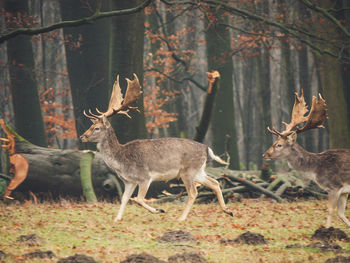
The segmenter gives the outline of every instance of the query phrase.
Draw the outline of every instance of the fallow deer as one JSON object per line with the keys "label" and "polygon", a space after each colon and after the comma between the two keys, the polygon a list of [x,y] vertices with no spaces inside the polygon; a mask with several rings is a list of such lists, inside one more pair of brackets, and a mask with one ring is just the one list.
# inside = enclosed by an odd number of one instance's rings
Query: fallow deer
{"label": "fallow deer", "polygon": [[114,221],[121,220],[126,205],[137,185],[139,187],[136,202],[153,213],[165,212],[161,209],[153,208],[145,202],[145,196],[152,181],[167,181],[176,178],[181,178],[189,195],[183,212],[178,221],[185,220],[197,195],[196,183],[198,183],[210,188],[214,191],[221,207],[224,212],[228,214],[233,215],[226,207],[219,184],[216,180],[208,176],[205,171],[206,163],[209,155],[214,160],[222,164],[228,164],[219,157],[218,158],[208,146],[188,139],[169,138],[134,140],[125,144],[120,144],[112,127],[107,118],[115,114],[124,114],[130,117],[128,113],[131,109],[138,111],[137,107],[129,106],[137,101],[142,91],[136,74],[134,74],[134,81],[127,79],[127,88],[124,99],[123,98],[119,84],[119,76],[114,84],[107,112],[101,112],[97,109],[98,115],[94,114],[89,110],[90,116],[84,110],[84,115],[90,119],[93,123],[89,129],[80,137],[83,142],[98,142],[98,148],[105,162],[111,169],[115,171],[120,178],[124,182],[125,188],[118,214]]}
{"label": "fallow deer", "polygon": [[[283,122],[285,129],[282,133],[273,128],[272,131],[268,126],[268,131],[274,135],[279,136],[273,144],[262,156],[267,160],[286,160],[291,168],[297,170],[304,172],[305,176],[314,181],[324,190],[328,192],[328,215],[326,225],[327,228],[331,226],[332,220],[332,215],[336,207],[338,215],[346,225],[350,227],[350,222],[344,215],[347,199],[350,192],[350,150],[346,149],[331,149],[318,153],[312,153],[305,150],[296,142],[297,134],[315,128],[324,128],[322,124],[327,118],[325,101],[319,93],[319,100],[314,96],[312,99],[312,105],[309,114],[305,116],[308,111],[304,97],[302,91],[300,97],[295,92],[295,100],[292,112],[291,120],[289,124]],[[302,127],[296,126],[305,123]]]}

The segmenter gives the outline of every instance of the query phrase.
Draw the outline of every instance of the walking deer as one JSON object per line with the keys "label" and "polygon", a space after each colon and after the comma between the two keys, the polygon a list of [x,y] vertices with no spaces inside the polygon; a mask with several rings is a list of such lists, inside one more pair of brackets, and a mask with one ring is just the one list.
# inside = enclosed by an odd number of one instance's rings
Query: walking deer
{"label": "walking deer", "polygon": [[196,182],[210,188],[215,192],[222,210],[227,214],[234,215],[226,207],[219,184],[216,180],[208,176],[205,171],[206,162],[209,156],[214,160],[222,164],[228,164],[219,157],[218,158],[208,146],[188,139],[169,138],[134,140],[125,144],[120,144],[114,131],[110,123],[107,118],[117,114],[123,114],[131,118],[128,114],[130,110],[138,111],[137,107],[130,106],[137,101],[142,91],[136,74],[134,74],[134,81],[127,79],[127,89],[123,100],[123,98],[119,84],[119,76],[114,84],[108,108],[106,112],[101,112],[97,109],[98,115],[94,114],[89,110],[90,116],[84,110],[84,115],[90,119],[93,123],[89,129],[80,137],[83,142],[98,142],[98,148],[106,164],[117,173],[126,186],[122,197],[121,204],[118,214],[114,221],[121,220],[126,205],[137,185],[138,187],[138,194],[136,198],[136,202],[151,212],[154,213],[164,212],[164,210],[151,207],[145,201],[145,196],[152,181],[167,181],[176,178],[181,178],[188,194],[188,198],[183,212],[178,221],[185,220],[197,195]]}
{"label": "walking deer", "polygon": [[[289,124],[283,122],[285,129],[282,133],[273,128],[272,131],[268,126],[268,131],[274,135],[279,136],[273,144],[262,156],[268,160],[275,160],[279,159],[287,161],[289,166],[294,169],[305,172],[305,174],[308,178],[313,180],[323,189],[328,192],[328,215],[326,225],[327,228],[331,226],[332,220],[332,215],[336,207],[338,215],[346,225],[350,227],[350,222],[344,215],[347,199],[350,192],[350,150],[344,149],[330,149],[320,153],[312,153],[305,150],[296,142],[297,134],[312,129],[325,127],[321,126],[327,117],[325,100],[319,94],[319,99],[313,96],[311,110],[307,116],[304,116],[308,111],[303,94],[302,91],[300,97],[295,92],[295,100],[292,112],[291,120]],[[305,123],[300,129],[297,125]]]}

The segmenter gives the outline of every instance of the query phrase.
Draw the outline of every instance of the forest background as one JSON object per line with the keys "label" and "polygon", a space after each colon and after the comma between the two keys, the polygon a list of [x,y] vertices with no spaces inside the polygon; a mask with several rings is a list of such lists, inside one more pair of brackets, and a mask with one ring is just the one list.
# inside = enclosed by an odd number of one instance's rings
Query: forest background
{"label": "forest background", "polygon": [[38,146],[65,149],[94,149],[93,145],[83,144],[77,139],[91,124],[82,111],[97,108],[103,111],[107,108],[109,95],[117,75],[120,75],[122,90],[126,87],[125,77],[131,78],[135,72],[143,85],[143,97],[138,104],[142,114],[134,114],[131,120],[125,117],[112,118],[118,139],[123,143],[137,138],[176,137],[195,138],[208,90],[207,72],[218,70],[221,76],[208,132],[204,140],[216,153],[229,160],[231,169],[256,169],[262,165],[262,153],[272,144],[273,138],[267,131],[268,126],[283,129],[282,121],[289,121],[295,93],[304,90],[306,101],[310,106],[312,96],[321,93],[326,100],[329,118],[325,129],[311,131],[299,137],[300,144],[310,151],[319,152],[327,148],[350,148],[350,2],[346,0],[301,0],[297,1],[277,0],[218,1],[136,0],[125,1],[109,0],[98,1],[88,0],[2,0],[0,4],[0,103],[0,116],[21,135]]}

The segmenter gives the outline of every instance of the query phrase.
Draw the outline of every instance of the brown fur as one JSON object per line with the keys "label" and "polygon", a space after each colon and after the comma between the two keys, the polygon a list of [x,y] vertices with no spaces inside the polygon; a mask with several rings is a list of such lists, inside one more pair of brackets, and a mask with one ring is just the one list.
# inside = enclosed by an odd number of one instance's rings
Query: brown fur
{"label": "brown fur", "polygon": [[337,208],[339,217],[350,227],[350,223],[345,217],[344,213],[347,197],[350,192],[350,150],[346,149],[332,149],[319,153],[312,153],[305,150],[300,145],[296,143],[296,134],[294,133],[285,138],[280,135],[274,143],[263,155],[266,160],[275,160],[277,159],[286,160],[292,168],[303,172],[306,174],[311,175],[311,178],[323,189],[328,192],[328,207],[329,213],[326,226],[329,227],[331,224],[331,216],[337,205]]}

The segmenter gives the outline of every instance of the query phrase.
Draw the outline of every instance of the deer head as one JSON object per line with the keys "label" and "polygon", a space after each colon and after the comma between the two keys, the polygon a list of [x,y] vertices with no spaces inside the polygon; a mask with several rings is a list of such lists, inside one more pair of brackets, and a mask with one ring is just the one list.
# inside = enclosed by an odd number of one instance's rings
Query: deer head
{"label": "deer head", "polygon": [[[290,123],[282,122],[285,126],[285,130],[282,132],[277,131],[275,128],[270,129],[269,127],[267,128],[269,132],[279,137],[277,139],[273,144],[262,156],[267,160],[286,159],[291,153],[293,144],[295,143],[297,138],[297,134],[311,129],[320,128],[325,128],[322,124],[327,118],[326,107],[325,101],[319,93],[319,100],[314,96],[312,99],[312,106],[310,112],[306,117],[305,115],[308,111],[302,89],[300,98],[296,92],[295,95],[295,100],[294,104]],[[305,124],[300,128],[296,125],[302,124],[303,123]],[[295,127],[295,130],[292,129]]]}
{"label": "deer head", "polygon": [[114,84],[108,108],[106,112],[102,112],[97,109],[96,110],[99,115],[93,113],[89,109],[89,115],[84,111],[84,115],[90,119],[93,123],[90,127],[84,134],[79,137],[84,142],[99,142],[103,138],[102,134],[103,135],[111,125],[107,119],[115,114],[123,114],[130,118],[129,112],[130,110],[139,111],[137,107],[129,106],[136,102],[142,92],[140,84],[136,74],[134,74],[134,80],[130,80],[126,78],[127,82],[127,87],[126,92],[124,98],[123,98],[119,84],[119,74]]}

